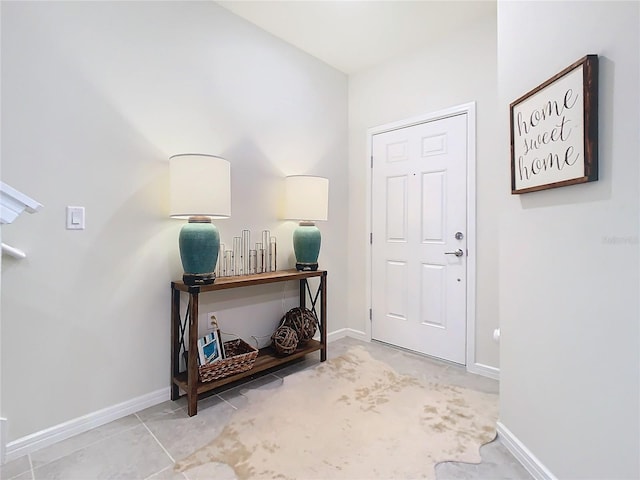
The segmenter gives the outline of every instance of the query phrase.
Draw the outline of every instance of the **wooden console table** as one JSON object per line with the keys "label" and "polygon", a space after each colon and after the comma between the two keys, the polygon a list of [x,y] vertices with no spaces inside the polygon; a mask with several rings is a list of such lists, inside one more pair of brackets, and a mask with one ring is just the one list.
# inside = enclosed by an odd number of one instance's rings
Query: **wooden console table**
{"label": "wooden console table", "polygon": [[[323,270],[313,271],[298,271],[293,269],[280,271],[250,275],[217,278],[214,284],[197,286],[189,286],[180,281],[171,282],[171,400],[177,400],[180,396],[180,388],[185,392],[188,400],[188,416],[197,415],[198,395],[247,377],[255,373],[289,363],[312,352],[320,350],[320,360],[325,362],[327,354],[326,291],[327,272]],[[313,339],[290,355],[284,356],[277,356],[271,346],[260,350],[251,370],[215,380],[201,383],[199,376],[197,355],[199,294],[207,292],[287,281],[299,280],[299,306],[306,308],[308,295],[311,303],[310,308],[319,320],[320,342]],[[181,292],[188,293],[188,303],[184,319],[180,315]],[[312,277],[319,277],[320,281],[317,289],[313,294],[307,280]],[[187,351],[186,371],[180,371],[180,357]]]}

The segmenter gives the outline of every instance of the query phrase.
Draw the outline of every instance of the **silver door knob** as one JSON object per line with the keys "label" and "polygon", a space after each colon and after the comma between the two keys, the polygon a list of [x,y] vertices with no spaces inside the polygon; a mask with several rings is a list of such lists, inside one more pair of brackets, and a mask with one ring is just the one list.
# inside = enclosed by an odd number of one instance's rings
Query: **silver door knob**
{"label": "silver door knob", "polygon": [[445,255],[456,255],[454,256],[459,257],[463,256],[464,253],[462,249],[457,249],[456,251],[452,252],[445,252]]}

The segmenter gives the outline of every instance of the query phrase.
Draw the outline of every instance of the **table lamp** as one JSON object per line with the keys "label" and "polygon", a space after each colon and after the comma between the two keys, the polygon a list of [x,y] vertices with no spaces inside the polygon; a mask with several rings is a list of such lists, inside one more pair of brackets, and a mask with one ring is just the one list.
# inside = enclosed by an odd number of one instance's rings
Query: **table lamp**
{"label": "table lamp", "polygon": [[230,163],[221,157],[203,154],[181,154],[170,157],[170,214],[171,218],[188,219],[188,223],[182,227],[179,237],[180,256],[184,272],[182,281],[188,285],[203,285],[215,283],[215,269],[218,258],[220,239],[218,230],[212,222],[213,218],[229,218],[231,211],[230,175]]}
{"label": "table lamp", "polygon": [[296,260],[296,269],[301,271],[318,270],[318,258],[321,242],[320,230],[315,226],[315,221],[326,221],[328,217],[328,179],[322,177],[299,175],[285,177],[285,190],[286,194],[285,205],[286,210],[285,218],[300,221],[293,234],[293,243]]}

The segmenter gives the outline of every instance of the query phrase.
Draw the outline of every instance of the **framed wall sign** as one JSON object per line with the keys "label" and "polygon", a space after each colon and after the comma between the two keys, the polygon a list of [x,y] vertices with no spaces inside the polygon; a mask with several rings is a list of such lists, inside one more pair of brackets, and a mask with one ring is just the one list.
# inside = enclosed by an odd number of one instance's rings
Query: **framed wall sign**
{"label": "framed wall sign", "polygon": [[511,103],[510,108],[512,195],[598,180],[598,55],[587,55],[523,96]]}

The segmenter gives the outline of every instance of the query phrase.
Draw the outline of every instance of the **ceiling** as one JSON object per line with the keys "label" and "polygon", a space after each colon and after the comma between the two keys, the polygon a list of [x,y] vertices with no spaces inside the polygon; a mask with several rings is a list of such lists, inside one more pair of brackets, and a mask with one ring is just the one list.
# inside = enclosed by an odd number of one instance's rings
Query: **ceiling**
{"label": "ceiling", "polygon": [[253,23],[263,29],[347,74],[352,74],[371,67],[390,58],[437,42],[442,36],[467,28],[473,23],[496,14],[496,0],[480,1],[433,1],[429,0],[407,1],[358,1],[352,0],[328,1],[245,1],[217,1],[221,6]]}

